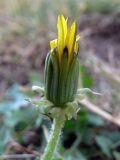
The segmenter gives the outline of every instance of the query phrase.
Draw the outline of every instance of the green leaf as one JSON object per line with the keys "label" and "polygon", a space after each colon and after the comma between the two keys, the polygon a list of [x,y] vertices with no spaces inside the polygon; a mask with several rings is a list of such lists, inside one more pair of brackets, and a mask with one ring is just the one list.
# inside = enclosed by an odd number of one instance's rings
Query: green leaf
{"label": "green leaf", "polygon": [[114,154],[115,160],[120,160],[120,152],[114,151],[113,154]]}
{"label": "green leaf", "polygon": [[81,109],[78,114],[77,122],[78,122],[77,126],[78,126],[80,132],[81,132],[85,129],[88,122],[87,116],[88,118],[88,113],[86,109]]}
{"label": "green leaf", "polygon": [[24,94],[20,92],[19,87],[21,87],[17,84],[13,85],[10,89],[9,88],[5,96],[7,100],[4,102],[4,100],[1,104],[0,102],[0,113],[1,113],[7,116],[8,115],[9,115],[12,110],[17,110],[22,106],[27,106],[28,102],[24,100],[26,99],[24,98],[26,98]]}
{"label": "green leaf", "polygon": [[88,120],[89,124],[92,124],[94,126],[103,126],[105,124],[104,120],[100,117],[92,113],[89,113],[88,116]]}
{"label": "green leaf", "polygon": [[79,160],[77,159],[81,160],[87,160],[84,155],[80,152],[78,152],[77,157],[78,158],[75,160]]}
{"label": "green leaf", "polygon": [[111,149],[112,141],[106,137],[104,136],[103,136],[99,135],[101,136],[96,136],[96,138],[95,138],[98,145],[101,149],[104,154],[109,157],[111,157]]}
{"label": "green leaf", "polygon": [[65,125],[64,130],[70,130],[75,128],[75,120],[71,119],[73,120],[67,121],[66,121]]}
{"label": "green leaf", "polygon": [[61,158],[54,158],[51,160],[64,160]]}
{"label": "green leaf", "polygon": [[42,83],[38,83],[38,82],[42,82],[42,77],[40,77],[40,74],[36,73],[38,72],[33,71],[31,73],[30,71],[29,78],[32,84],[37,85],[42,85]]}
{"label": "green leaf", "polygon": [[3,154],[5,149],[5,143],[4,142],[0,142],[0,154]]}
{"label": "green leaf", "polygon": [[114,142],[112,143],[116,143],[114,145],[117,143],[118,144],[120,144],[120,132],[119,131],[115,131],[109,132],[111,131],[104,131],[106,132],[102,132],[106,137],[110,137],[108,138],[110,139]]}
{"label": "green leaf", "polygon": [[87,69],[83,66],[80,67],[81,72],[82,82],[83,87],[87,88],[91,88],[93,84],[93,80],[91,74],[89,74],[87,73]]}
{"label": "green leaf", "polygon": [[7,121],[10,126],[13,125],[14,126],[19,123],[22,122],[26,123],[28,125],[33,125],[35,122],[38,115],[34,108],[30,107],[26,107],[22,108],[18,111],[13,111],[11,117],[7,120],[9,121]]}

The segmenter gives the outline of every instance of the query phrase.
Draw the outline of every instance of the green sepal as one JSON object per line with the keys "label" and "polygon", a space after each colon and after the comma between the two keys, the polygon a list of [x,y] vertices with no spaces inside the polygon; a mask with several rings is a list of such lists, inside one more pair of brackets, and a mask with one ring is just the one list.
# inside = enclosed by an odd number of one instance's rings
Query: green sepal
{"label": "green sepal", "polygon": [[64,53],[62,56],[62,61],[60,67],[59,77],[59,81],[58,96],[58,100],[59,104],[65,104],[67,101],[68,103],[68,101],[65,96],[66,94],[66,87],[67,83],[68,69],[68,57],[67,53]]}
{"label": "green sepal", "polygon": [[45,65],[45,79],[44,77],[45,81],[45,94],[47,99],[49,100],[50,98],[50,91],[52,79],[52,65],[51,56],[49,52],[46,58]]}
{"label": "green sepal", "polygon": [[52,75],[51,79],[52,79],[51,83],[50,96],[50,100],[54,102],[55,104],[56,102],[56,100],[58,96],[58,86],[59,72],[58,58],[55,49],[54,52],[51,53],[52,68],[52,73],[51,77]]}
{"label": "green sepal", "polygon": [[78,67],[80,67],[78,65],[77,56],[75,55],[72,62],[71,63],[69,67],[68,75],[67,78],[66,93],[66,99],[70,100],[67,102],[73,101],[74,100],[74,96],[76,93],[77,88],[78,84],[79,69]]}
{"label": "green sepal", "polygon": [[62,56],[62,60],[59,64],[57,51],[56,49],[49,53],[48,53],[45,64],[45,93],[46,99],[50,100],[55,106],[60,107],[64,106],[66,103],[74,101],[74,100],[78,85],[79,69],[79,64],[78,59],[76,54],[74,52],[74,56],[71,62],[69,64],[68,61],[68,56],[67,49],[65,50]]}

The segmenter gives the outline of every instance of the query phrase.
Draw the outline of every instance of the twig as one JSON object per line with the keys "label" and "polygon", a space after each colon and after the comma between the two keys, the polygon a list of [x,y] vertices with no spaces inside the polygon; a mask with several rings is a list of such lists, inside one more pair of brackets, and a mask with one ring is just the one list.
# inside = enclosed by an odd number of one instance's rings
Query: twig
{"label": "twig", "polygon": [[86,99],[82,100],[84,101],[80,101],[80,105],[81,104],[91,111],[95,113],[100,116],[106,120],[115,124],[119,126],[120,126],[120,119],[111,115],[105,111],[101,109],[99,109],[101,108],[97,106],[92,103]]}
{"label": "twig", "polygon": [[14,159],[27,158],[32,158],[36,157],[36,155],[30,154],[17,154],[13,155],[2,155],[0,156],[0,160],[3,160],[8,159],[6,160],[10,159]]}
{"label": "twig", "polygon": [[[101,70],[99,70],[102,74],[102,72],[106,74],[106,76],[107,74],[109,78],[112,79],[117,82],[120,83],[120,75],[119,77],[120,71],[119,73],[117,69],[116,71],[116,69],[111,67],[106,63],[101,60],[99,63],[102,64],[98,66],[100,66],[99,69]],[[114,76],[113,77],[113,75],[114,75]]]}
{"label": "twig", "polygon": [[[14,150],[20,152],[25,153],[25,152],[31,155],[37,156],[41,156],[43,154],[36,151],[34,151],[29,148],[27,148],[16,142],[11,142],[8,146],[8,150]],[[21,153],[21,155],[22,155],[22,154]]]}

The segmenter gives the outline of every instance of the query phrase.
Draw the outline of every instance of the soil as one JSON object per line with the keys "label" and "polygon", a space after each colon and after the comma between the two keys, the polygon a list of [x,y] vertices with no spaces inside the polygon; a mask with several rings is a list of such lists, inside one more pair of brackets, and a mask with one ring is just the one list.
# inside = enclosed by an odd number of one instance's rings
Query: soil
{"label": "soil", "polygon": [[[47,41],[43,39],[45,36],[45,32],[38,31],[38,33],[36,33],[37,37],[37,42],[30,40],[24,36],[20,36],[15,33],[11,33],[12,37],[6,40],[6,39],[3,40],[1,45],[0,54],[0,86],[1,94],[5,92],[5,91],[12,83],[17,82],[18,82],[23,85],[28,83],[29,82],[28,77],[29,70],[37,70],[38,72],[43,69],[45,57],[48,50],[48,44],[46,48]],[[108,63],[112,63],[112,65],[116,68],[120,67],[120,51],[119,47],[120,37],[120,14],[102,15],[97,15],[93,14],[95,15],[85,15],[80,17],[78,23],[78,29],[81,34],[82,42],[87,49],[90,50],[100,58]],[[2,21],[1,19],[0,24],[4,29],[3,20]],[[39,40],[38,36],[42,39],[43,40]],[[4,24],[6,24],[5,21]]]}
{"label": "soil", "polygon": [[119,47],[120,39],[120,14],[113,14],[111,15],[89,15],[91,16],[86,15],[80,18],[79,21],[79,29],[82,33],[83,39],[84,40],[83,42],[86,47],[91,50],[99,57],[109,63],[111,60],[111,58],[114,62],[115,67],[116,67],[120,66],[120,51]]}

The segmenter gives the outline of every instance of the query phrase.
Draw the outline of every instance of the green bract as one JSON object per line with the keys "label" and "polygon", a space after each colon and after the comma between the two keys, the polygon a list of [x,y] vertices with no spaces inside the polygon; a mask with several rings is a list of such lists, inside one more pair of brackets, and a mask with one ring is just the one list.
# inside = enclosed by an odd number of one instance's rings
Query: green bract
{"label": "green bract", "polygon": [[71,102],[74,100],[78,85],[79,68],[79,64],[78,59],[76,53],[73,54],[73,57],[70,63],[68,63],[68,57],[67,48],[62,52],[64,52],[61,59],[63,60],[61,62],[59,66],[58,55],[56,49],[55,49],[50,53],[47,55],[45,63],[45,93],[46,99],[47,99],[53,103],[55,105],[59,107],[63,107],[65,103]]}

